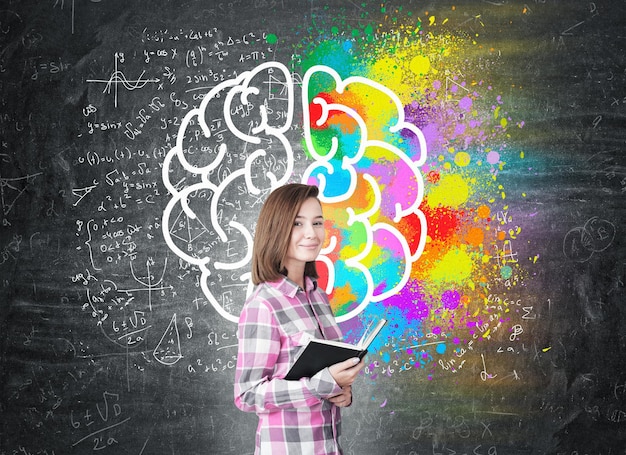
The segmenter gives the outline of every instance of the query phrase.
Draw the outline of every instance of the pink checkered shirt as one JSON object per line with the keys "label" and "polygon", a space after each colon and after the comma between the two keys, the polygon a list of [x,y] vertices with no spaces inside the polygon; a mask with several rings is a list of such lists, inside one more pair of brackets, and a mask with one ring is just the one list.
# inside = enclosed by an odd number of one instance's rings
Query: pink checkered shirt
{"label": "pink checkered shirt", "polygon": [[290,454],[307,455],[342,454],[338,441],[341,430],[340,409],[326,399],[342,392],[327,368],[308,378],[297,381],[288,381],[283,379],[309,337],[339,340],[342,335],[332,313],[326,294],[308,277],[305,282],[306,292],[285,277],[282,281],[260,284],[246,301],[239,320],[238,335],[239,341],[234,390],[235,404],[241,411],[257,413],[259,420],[256,435],[255,454],[285,455]]}

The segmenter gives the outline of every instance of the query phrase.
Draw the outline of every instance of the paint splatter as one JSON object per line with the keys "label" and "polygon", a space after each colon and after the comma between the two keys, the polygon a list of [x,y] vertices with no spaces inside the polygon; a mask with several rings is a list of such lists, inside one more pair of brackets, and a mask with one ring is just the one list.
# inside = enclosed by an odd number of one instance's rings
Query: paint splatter
{"label": "paint splatter", "polygon": [[[451,353],[459,359],[478,342],[494,336],[510,318],[507,300],[496,297],[498,305],[489,305],[494,297],[489,287],[510,290],[522,284],[524,272],[512,242],[522,233],[508,213],[506,181],[500,173],[524,154],[508,148],[508,128],[524,124],[508,115],[505,99],[488,80],[489,75],[472,65],[467,58],[479,45],[474,37],[437,28],[448,21],[431,15],[425,22],[413,11],[387,11],[383,4],[381,20],[362,18],[365,25],[357,28],[341,18],[327,18],[331,28],[315,30],[303,44],[302,72],[320,68],[306,84],[305,128],[311,136],[302,144],[311,161],[303,180],[321,185],[326,217],[334,223],[329,230],[337,244],[327,255],[333,263],[332,304],[348,336],[358,337],[367,321],[383,316],[392,321],[371,351],[380,354],[383,362],[399,361],[405,369],[426,370],[431,380],[440,372],[457,372],[464,364],[444,361]],[[398,98],[402,110],[398,112],[391,96],[371,85],[343,83],[356,77],[387,88]],[[400,120],[415,127],[423,137],[422,144],[414,129],[395,127]],[[326,273],[322,278],[326,282],[331,279]]]}

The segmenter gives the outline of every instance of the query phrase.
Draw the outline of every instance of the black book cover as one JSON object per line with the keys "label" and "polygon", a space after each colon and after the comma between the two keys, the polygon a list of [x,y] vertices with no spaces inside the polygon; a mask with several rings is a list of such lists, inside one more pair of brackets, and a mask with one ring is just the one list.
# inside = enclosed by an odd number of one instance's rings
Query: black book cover
{"label": "black book cover", "polygon": [[360,342],[356,345],[352,345],[344,342],[314,339],[311,339],[285,377],[288,380],[297,380],[304,377],[311,377],[321,370],[327,367],[354,357],[363,358],[367,352],[368,347],[386,323],[386,319],[381,319],[371,332],[366,331]]}

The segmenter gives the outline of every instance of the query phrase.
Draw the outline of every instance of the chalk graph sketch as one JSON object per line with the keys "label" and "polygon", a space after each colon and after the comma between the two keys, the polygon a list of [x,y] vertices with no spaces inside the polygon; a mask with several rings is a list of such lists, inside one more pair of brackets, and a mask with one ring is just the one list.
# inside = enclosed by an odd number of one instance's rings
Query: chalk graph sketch
{"label": "chalk graph sketch", "polygon": [[114,99],[114,106],[118,108],[118,95],[120,86],[129,91],[134,91],[143,88],[152,83],[159,83],[160,79],[156,78],[148,79],[143,78],[145,71],[142,71],[136,79],[127,79],[126,75],[120,70],[118,69],[118,65],[124,63],[125,59],[124,53],[120,52],[116,52],[114,55],[114,70],[108,79],[87,79],[86,82],[93,83],[105,84],[102,93],[110,94],[113,93]]}
{"label": "chalk graph sketch", "polygon": [[[163,279],[167,265],[167,258],[158,266],[153,258],[148,258],[145,263],[145,270],[139,273],[133,265],[133,261],[129,261],[130,275],[138,286],[130,287],[120,287],[115,281],[105,279],[96,291],[86,290],[86,296],[87,302],[83,304],[83,309],[89,309],[99,328],[108,341],[120,347],[128,348],[143,345],[146,339],[146,335],[153,326],[155,315],[153,311],[153,302],[166,291],[172,291],[172,286],[163,286]],[[175,313],[153,353],[154,357],[161,363],[170,365],[182,358]]]}
{"label": "chalk graph sketch", "polygon": [[[311,162],[299,180],[319,185],[321,200],[332,214],[331,234],[318,259],[325,288],[343,308],[338,313],[338,321],[356,318],[370,302],[383,300],[396,293],[408,282],[412,265],[422,253],[426,237],[426,219],[419,209],[423,194],[423,180],[418,168],[426,159],[426,142],[419,128],[404,121],[404,112],[397,96],[384,86],[364,77],[351,77],[344,80],[330,67],[321,65],[310,68],[303,78],[302,103],[306,149]],[[164,161],[162,178],[172,197],[163,213],[163,233],[168,246],[182,259],[199,267],[202,273],[201,284],[205,296],[224,319],[236,322],[247,292],[251,290],[249,270],[252,246],[254,214],[263,198],[275,188],[294,179],[294,149],[284,134],[291,128],[294,108],[294,84],[288,69],[280,63],[265,63],[217,86],[204,97],[200,106],[187,114],[178,131],[176,146],[171,149]],[[215,141],[204,163],[191,162],[194,135],[189,131],[196,126],[200,126],[204,140]],[[314,130],[328,129],[337,118],[352,123],[354,135],[332,134],[326,144],[318,141]],[[417,216],[420,224],[418,241],[411,245],[395,225],[407,216]],[[360,112],[344,94],[355,92],[378,98],[378,110]],[[237,141],[221,142],[211,131],[217,115]],[[244,128],[237,122],[236,113],[241,108],[258,110],[256,122]],[[343,258],[340,251],[348,246],[347,232],[355,229],[364,230],[361,244],[351,244],[353,251]],[[180,167],[190,175],[200,175],[200,181],[192,184],[174,185],[172,175],[180,177]],[[386,275],[384,280],[375,274],[379,265],[373,257],[396,266],[395,276]],[[214,171],[227,162],[232,163],[234,154],[242,165],[225,176]],[[360,298],[341,303],[340,296],[349,283],[355,284],[346,293],[358,293]],[[371,122],[374,112],[388,117],[390,121],[383,129]],[[273,116],[276,101],[283,104],[285,115]],[[318,97],[320,84],[329,83],[335,87]],[[236,212],[249,209],[251,217],[237,217]],[[392,167],[396,178],[391,182],[384,180]],[[203,236],[212,246],[194,241]],[[362,199],[364,192],[371,196],[365,205]],[[279,155],[269,144],[279,144]],[[197,199],[207,200],[207,204],[193,203]],[[225,215],[234,208],[234,216]],[[403,140],[389,140],[395,136]],[[384,255],[379,255],[382,244]]]}

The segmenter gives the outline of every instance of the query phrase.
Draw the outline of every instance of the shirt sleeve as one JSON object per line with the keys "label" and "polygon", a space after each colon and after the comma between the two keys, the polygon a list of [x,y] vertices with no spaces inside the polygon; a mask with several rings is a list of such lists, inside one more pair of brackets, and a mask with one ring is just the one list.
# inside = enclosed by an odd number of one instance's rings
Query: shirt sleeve
{"label": "shirt sleeve", "polygon": [[311,378],[303,378],[296,382],[273,377],[274,372],[281,348],[280,331],[270,308],[259,301],[252,301],[244,307],[240,317],[238,331],[238,351],[234,390],[234,399],[236,407],[246,412],[266,412],[278,409],[309,407],[340,393],[341,389],[336,383],[327,368],[319,372]]}

